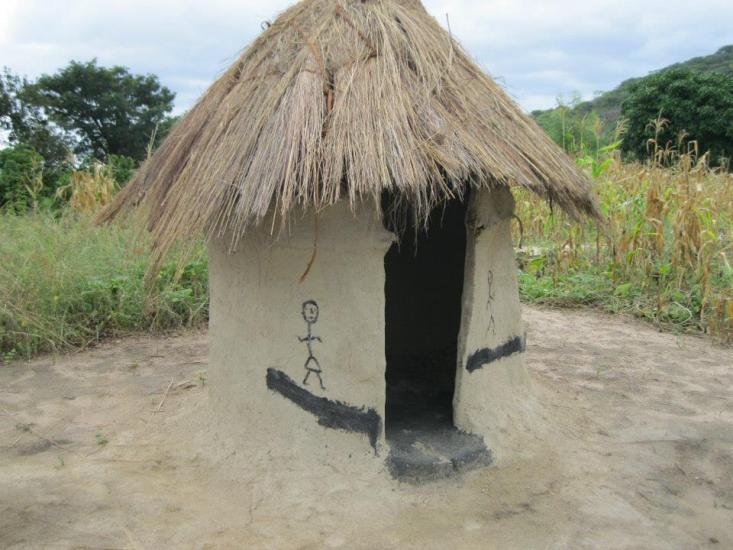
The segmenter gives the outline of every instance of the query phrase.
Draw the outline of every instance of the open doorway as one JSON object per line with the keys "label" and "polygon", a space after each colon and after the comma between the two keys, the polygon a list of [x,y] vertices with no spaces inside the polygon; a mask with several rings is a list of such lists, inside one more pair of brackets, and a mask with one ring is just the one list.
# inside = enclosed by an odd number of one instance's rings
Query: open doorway
{"label": "open doorway", "polygon": [[[452,429],[458,341],[462,315],[462,303],[466,250],[466,202],[456,199],[439,206],[431,214],[427,228],[414,228],[411,212],[402,212],[401,220],[408,220],[406,226],[398,230],[387,221],[388,229],[399,234],[400,242],[393,245],[385,258],[386,283],[385,287],[386,309],[386,380],[387,386],[385,427],[388,439],[403,431]],[[390,210],[390,198],[385,197],[385,212]]]}

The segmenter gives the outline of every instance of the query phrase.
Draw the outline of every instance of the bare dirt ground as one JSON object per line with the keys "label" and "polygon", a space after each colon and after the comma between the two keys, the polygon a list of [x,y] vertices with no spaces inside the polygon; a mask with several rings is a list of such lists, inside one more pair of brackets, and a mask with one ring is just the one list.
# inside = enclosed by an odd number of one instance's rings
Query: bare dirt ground
{"label": "bare dirt ground", "polygon": [[733,350],[715,346],[705,339],[662,334],[636,321],[592,313],[524,309],[530,328],[527,359],[541,407],[537,430],[516,455],[497,466],[456,479],[417,487],[396,484],[385,476],[350,478],[334,470],[304,470],[268,457],[264,449],[223,452],[207,426],[206,334],[198,333],[163,339],[131,339],[109,344],[84,354],[0,368],[0,549],[95,548],[159,549],[164,548],[343,548],[352,549],[427,548],[639,548],[733,548]]}

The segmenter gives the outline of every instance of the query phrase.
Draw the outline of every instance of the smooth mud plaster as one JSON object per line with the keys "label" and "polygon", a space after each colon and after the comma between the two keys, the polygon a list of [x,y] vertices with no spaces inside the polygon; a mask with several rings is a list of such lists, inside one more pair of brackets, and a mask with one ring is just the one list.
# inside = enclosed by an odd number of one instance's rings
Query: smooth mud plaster
{"label": "smooth mud plaster", "polygon": [[[230,255],[227,238],[210,242],[211,321],[210,386],[212,407],[226,437],[275,456],[290,457],[302,467],[316,461],[344,468],[383,467],[388,454],[385,438],[386,378],[385,257],[395,239],[378,218],[375,210],[364,205],[354,215],[343,202],[318,214],[307,212],[274,237],[268,227],[251,231]],[[533,402],[523,361],[525,330],[520,314],[516,268],[511,238],[512,196],[507,190],[473,193],[464,218],[467,231],[461,319],[456,362],[453,422],[459,430],[482,438],[492,456],[500,461],[511,431],[526,428]],[[437,335],[431,343],[443,345]]]}
{"label": "smooth mud plaster", "polygon": [[531,391],[529,376],[524,366],[523,355],[526,328],[522,319],[518,291],[517,269],[511,234],[514,201],[510,191],[498,189],[491,192],[482,192],[472,195],[467,216],[468,241],[463,301],[463,316],[459,346],[459,361],[454,402],[454,419],[457,427],[467,432],[483,436],[486,444],[499,462],[507,449],[513,431],[527,430],[535,404]]}
{"label": "smooth mud plaster", "polygon": [[[233,436],[283,453],[335,461],[357,455],[373,455],[384,445],[383,422],[385,405],[384,302],[384,257],[394,238],[383,227],[374,210],[364,208],[355,215],[342,203],[319,214],[317,222],[312,212],[303,215],[275,239],[266,229],[250,232],[232,255],[227,254],[227,240],[210,243],[211,313],[211,364],[210,381],[212,405]],[[369,430],[348,430],[349,422],[321,418],[268,385],[267,371],[281,373],[308,393],[296,392],[310,404],[338,403],[353,410],[374,411],[379,417],[378,434],[371,414]],[[317,253],[306,278],[300,282],[314,254],[314,241]],[[321,414],[339,413],[334,408],[324,407]],[[270,386],[275,381],[271,373]]]}

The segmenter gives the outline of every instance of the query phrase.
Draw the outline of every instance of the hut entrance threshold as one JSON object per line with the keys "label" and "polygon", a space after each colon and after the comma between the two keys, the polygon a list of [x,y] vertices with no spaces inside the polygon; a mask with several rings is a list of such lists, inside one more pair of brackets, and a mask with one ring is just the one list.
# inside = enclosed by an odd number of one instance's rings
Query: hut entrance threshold
{"label": "hut entrance threshold", "polygon": [[[404,212],[401,219],[409,221],[400,233],[386,221],[387,229],[399,234],[400,242],[392,246],[385,258],[386,282],[385,291],[387,383],[385,428],[390,450],[389,466],[396,478],[418,481],[450,476],[457,471],[489,462],[490,457],[481,439],[456,430],[453,421],[453,409],[466,254],[466,202],[455,200],[435,209],[431,214],[427,230],[421,227],[417,231],[410,221],[412,212]],[[390,211],[390,197],[385,197],[385,213]]]}

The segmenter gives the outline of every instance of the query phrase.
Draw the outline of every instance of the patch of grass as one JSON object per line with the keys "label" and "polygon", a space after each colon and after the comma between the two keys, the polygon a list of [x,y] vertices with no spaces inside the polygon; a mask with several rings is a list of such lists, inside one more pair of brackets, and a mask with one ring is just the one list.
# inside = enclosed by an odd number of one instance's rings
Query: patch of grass
{"label": "patch of grass", "polygon": [[527,303],[570,308],[583,307],[593,307],[609,313],[624,313],[645,319],[673,330],[696,331],[704,330],[699,317],[692,312],[699,311],[700,304],[694,295],[680,294],[677,301],[667,303],[658,310],[656,295],[630,283],[615,284],[608,271],[591,268],[583,271],[570,270],[555,277],[549,276],[539,276],[521,271],[519,279],[521,300]]}
{"label": "patch of grass", "polygon": [[104,339],[141,331],[163,331],[204,324],[208,316],[208,278],[205,248],[200,244],[186,260],[174,253],[153,282],[147,286],[143,280],[149,264],[149,243],[139,239],[133,222],[107,227],[94,227],[88,215],[66,211],[60,215],[41,212],[25,216],[0,213],[0,358],[6,361],[27,357],[42,352],[83,349]]}

